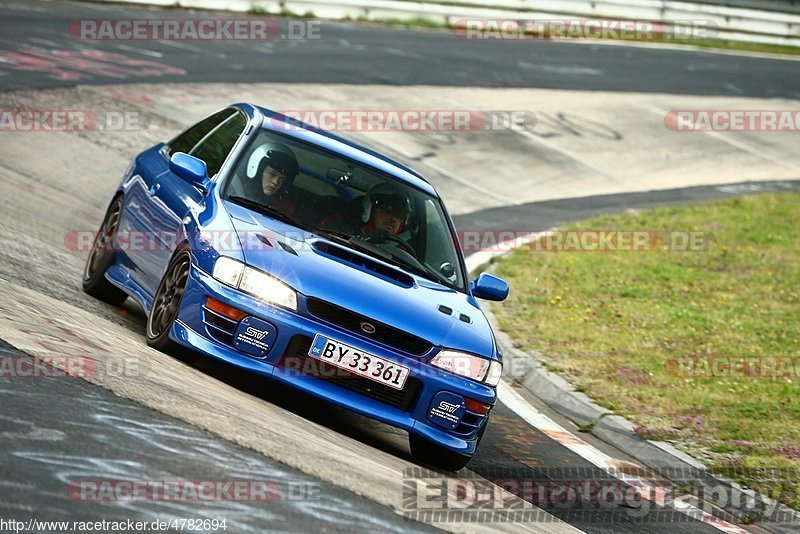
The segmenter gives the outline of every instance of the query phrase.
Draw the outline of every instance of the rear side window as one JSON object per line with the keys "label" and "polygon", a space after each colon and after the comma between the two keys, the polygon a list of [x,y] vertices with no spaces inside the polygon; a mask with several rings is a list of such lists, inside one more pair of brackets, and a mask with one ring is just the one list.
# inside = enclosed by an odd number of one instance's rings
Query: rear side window
{"label": "rear side window", "polygon": [[181,134],[168,144],[169,151],[169,155],[180,152],[189,154],[202,139],[217,126],[237,112],[235,109],[226,109],[212,115],[191,127]]}
{"label": "rear side window", "polygon": [[191,150],[190,154],[206,162],[209,178],[218,173],[222,165],[246,126],[247,122],[244,113],[238,111],[233,115],[227,118],[212,130]]}

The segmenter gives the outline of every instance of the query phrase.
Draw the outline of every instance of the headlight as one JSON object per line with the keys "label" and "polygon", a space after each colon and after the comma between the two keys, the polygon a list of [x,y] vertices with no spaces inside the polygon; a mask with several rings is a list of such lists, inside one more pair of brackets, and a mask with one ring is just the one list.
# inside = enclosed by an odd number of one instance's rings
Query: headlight
{"label": "headlight", "polygon": [[286,308],[296,311],[297,307],[297,301],[296,292],[286,284],[273,277],[246,266],[239,285],[239,289],[261,299]]}
{"label": "headlight", "polygon": [[222,282],[267,302],[295,311],[297,310],[297,294],[291,287],[276,278],[248,266],[242,263],[227,257],[219,257],[216,262],[213,271],[213,277]]}
{"label": "headlight", "polygon": [[238,287],[240,281],[245,267],[244,264],[231,258],[225,257],[219,257],[215,263],[213,270],[213,277],[222,282],[233,287]]}
{"label": "headlight", "polygon": [[499,382],[502,371],[502,366],[499,362],[473,355],[461,352],[449,350],[443,350],[435,356],[430,363],[435,366],[458,375],[466,377],[491,386],[496,386]]}

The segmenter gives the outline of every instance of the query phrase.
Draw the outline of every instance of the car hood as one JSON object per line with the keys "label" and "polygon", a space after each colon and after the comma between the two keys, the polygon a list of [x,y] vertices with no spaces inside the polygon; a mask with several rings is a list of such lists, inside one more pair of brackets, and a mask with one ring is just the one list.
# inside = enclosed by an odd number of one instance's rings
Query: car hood
{"label": "car hood", "polygon": [[[229,201],[224,202],[243,249],[245,260],[249,265],[274,275],[305,296],[323,300],[374,320],[407,332],[438,346],[488,356],[495,356],[493,336],[488,321],[472,297],[383,262],[377,258],[353,250],[340,243],[322,238],[243,207]],[[452,310],[450,314],[440,311],[440,307]]]}

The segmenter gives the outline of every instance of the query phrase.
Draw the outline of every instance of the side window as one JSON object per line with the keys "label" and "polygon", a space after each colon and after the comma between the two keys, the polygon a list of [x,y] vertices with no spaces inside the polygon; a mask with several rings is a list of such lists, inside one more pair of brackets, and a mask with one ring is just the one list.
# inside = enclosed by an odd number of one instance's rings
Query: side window
{"label": "side window", "polygon": [[209,177],[213,177],[219,170],[241,134],[245,129],[247,122],[244,114],[238,111],[228,118],[212,130],[191,150],[190,154],[202,160],[206,163]]}
{"label": "side window", "polygon": [[195,146],[211,131],[222,122],[238,111],[231,109],[226,109],[212,115],[193,126],[181,134],[168,144],[169,151],[169,155],[177,152],[190,153]]}

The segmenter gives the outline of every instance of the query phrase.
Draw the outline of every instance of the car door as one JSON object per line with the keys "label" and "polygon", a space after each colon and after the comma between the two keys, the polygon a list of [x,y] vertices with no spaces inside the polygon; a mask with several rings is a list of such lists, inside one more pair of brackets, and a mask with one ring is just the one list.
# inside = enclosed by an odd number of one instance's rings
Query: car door
{"label": "car door", "polygon": [[141,217],[147,229],[148,243],[138,254],[137,263],[140,276],[139,283],[148,294],[153,295],[176,247],[183,239],[183,220],[190,210],[202,209],[201,205],[205,199],[201,191],[169,170],[169,158],[176,152],[188,153],[205,161],[208,169],[209,176],[213,177],[219,170],[247,124],[246,116],[239,110],[229,108],[210,116],[162,147],[158,152],[158,172],[147,186],[146,199],[143,203]]}

